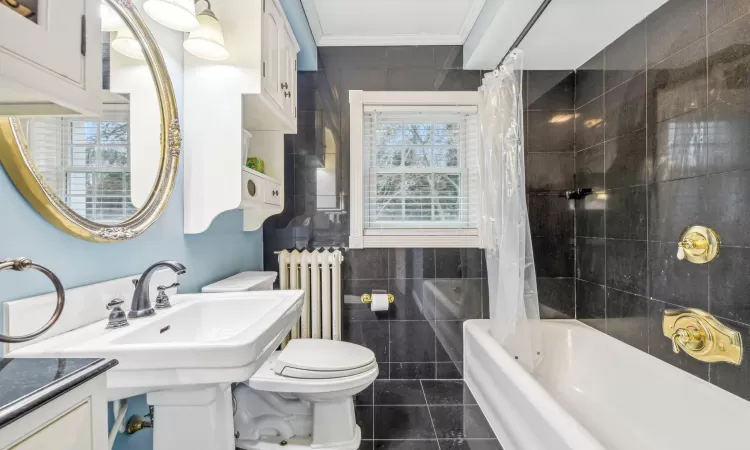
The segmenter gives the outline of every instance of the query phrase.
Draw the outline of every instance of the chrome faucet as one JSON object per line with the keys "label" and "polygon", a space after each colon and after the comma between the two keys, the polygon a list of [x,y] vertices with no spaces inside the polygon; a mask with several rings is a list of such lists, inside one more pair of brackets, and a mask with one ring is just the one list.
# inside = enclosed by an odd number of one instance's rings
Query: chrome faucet
{"label": "chrome faucet", "polygon": [[185,266],[175,261],[162,261],[154,264],[145,271],[137,282],[133,297],[130,311],[128,313],[128,318],[132,319],[156,315],[155,309],[152,307],[149,289],[151,277],[156,270],[162,267],[167,267],[171,269],[179,275],[184,274],[186,270]]}

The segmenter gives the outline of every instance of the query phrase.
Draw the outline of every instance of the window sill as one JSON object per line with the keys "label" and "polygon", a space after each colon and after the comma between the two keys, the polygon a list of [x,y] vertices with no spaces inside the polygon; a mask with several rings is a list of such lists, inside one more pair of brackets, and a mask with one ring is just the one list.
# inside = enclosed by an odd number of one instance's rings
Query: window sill
{"label": "window sill", "polygon": [[379,234],[366,234],[361,237],[350,236],[349,247],[354,249],[371,248],[481,248],[479,236],[476,233],[472,234],[439,234],[439,231],[433,230],[409,230],[417,233],[411,234],[384,234],[378,230]]}

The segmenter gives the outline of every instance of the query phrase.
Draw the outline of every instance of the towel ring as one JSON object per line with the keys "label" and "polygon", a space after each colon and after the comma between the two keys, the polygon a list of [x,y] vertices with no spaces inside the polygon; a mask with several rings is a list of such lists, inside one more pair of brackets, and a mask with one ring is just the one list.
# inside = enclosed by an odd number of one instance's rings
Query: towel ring
{"label": "towel ring", "polygon": [[0,334],[0,342],[9,343],[22,343],[36,338],[45,332],[55,324],[60,317],[64,307],[65,301],[65,291],[58,277],[52,272],[43,266],[33,263],[30,259],[21,257],[22,258],[7,259],[0,262],[0,271],[8,269],[16,271],[24,271],[30,268],[37,270],[41,272],[48,277],[55,287],[57,294],[57,302],[55,311],[49,321],[41,328],[37,331],[26,335],[17,337]]}

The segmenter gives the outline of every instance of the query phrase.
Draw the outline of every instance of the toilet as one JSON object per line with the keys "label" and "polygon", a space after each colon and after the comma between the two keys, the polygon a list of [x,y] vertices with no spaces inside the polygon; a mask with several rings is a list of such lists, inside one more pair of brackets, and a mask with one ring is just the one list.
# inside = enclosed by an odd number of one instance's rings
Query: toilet
{"label": "toilet", "polygon": [[[281,447],[290,450],[316,449],[355,450],[360,447],[361,431],[356,423],[353,396],[367,388],[379,376],[378,364],[372,351],[359,345],[339,341],[316,339],[296,339],[290,341],[283,350],[274,352],[255,374],[247,381],[236,385],[233,390],[235,447],[248,450],[277,450]],[[203,292],[233,292],[271,289],[276,278],[276,272],[244,272],[203,288]]]}

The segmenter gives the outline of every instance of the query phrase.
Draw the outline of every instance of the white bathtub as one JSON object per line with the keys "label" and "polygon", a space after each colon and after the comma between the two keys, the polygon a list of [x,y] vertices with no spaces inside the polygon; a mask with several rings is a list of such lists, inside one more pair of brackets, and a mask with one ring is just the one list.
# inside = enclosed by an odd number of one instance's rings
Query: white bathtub
{"label": "white bathtub", "polygon": [[552,450],[565,449],[588,450],[664,450],[679,449],[750,450],[750,403],[575,320],[548,320],[542,322],[543,361],[533,375],[527,372],[489,335],[489,320],[472,320],[465,323],[465,379],[505,450]]}

